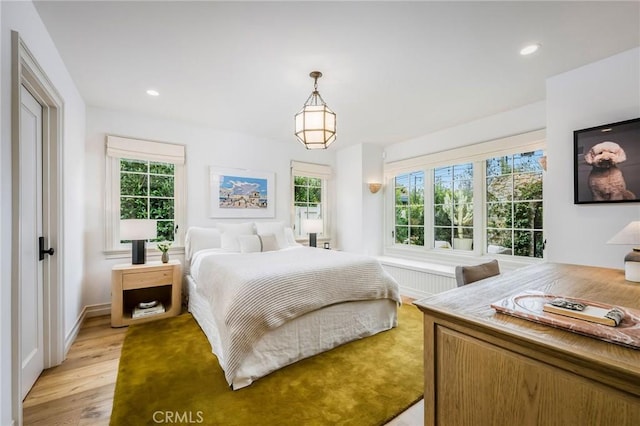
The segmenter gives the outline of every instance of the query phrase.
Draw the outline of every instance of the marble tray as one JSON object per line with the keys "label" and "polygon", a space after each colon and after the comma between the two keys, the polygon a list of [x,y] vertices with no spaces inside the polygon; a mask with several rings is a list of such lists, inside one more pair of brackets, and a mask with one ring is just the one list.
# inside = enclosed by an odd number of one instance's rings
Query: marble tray
{"label": "marble tray", "polygon": [[[640,310],[606,304],[593,301],[560,295],[552,295],[539,292],[526,292],[509,297],[496,302],[490,305],[498,312],[540,323],[617,344],[623,345],[636,349],[640,349]],[[609,309],[616,307],[624,312],[625,316],[618,326],[614,327],[543,311],[543,305],[559,297],[566,298],[584,303],[588,305]]]}

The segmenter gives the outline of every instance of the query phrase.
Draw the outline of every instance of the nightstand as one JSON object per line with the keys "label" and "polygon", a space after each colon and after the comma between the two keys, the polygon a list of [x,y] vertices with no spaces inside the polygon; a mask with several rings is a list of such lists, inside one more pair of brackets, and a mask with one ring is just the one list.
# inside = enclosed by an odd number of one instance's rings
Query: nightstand
{"label": "nightstand", "polygon": [[[172,260],[167,263],[155,262],[149,262],[139,265],[127,264],[115,265],[112,269],[112,278],[111,327],[121,327],[136,323],[141,323],[178,315],[181,311],[181,289],[182,285],[181,266],[179,260]],[[165,312],[147,315],[137,318],[132,317],[134,309],[140,302],[148,302],[156,299],[164,305]]]}

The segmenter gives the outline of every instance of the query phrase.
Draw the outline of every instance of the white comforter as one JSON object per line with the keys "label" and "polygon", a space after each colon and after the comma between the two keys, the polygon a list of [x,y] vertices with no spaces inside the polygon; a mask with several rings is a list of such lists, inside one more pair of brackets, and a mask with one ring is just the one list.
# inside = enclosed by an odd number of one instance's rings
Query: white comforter
{"label": "white comforter", "polygon": [[232,384],[237,370],[253,344],[264,334],[288,321],[318,309],[341,302],[389,298],[400,303],[398,286],[394,279],[384,271],[378,261],[367,256],[314,248],[301,247],[296,249],[259,253],[235,254],[201,253],[193,259],[195,267],[191,271],[198,285],[198,290],[209,302],[221,334],[222,348],[216,351],[228,383]]}

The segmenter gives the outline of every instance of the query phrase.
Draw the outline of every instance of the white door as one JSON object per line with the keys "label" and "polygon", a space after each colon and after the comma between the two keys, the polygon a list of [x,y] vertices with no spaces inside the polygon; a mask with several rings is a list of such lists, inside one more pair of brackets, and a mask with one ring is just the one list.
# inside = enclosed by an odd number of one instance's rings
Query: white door
{"label": "white door", "polygon": [[[20,302],[21,366],[21,396],[23,400],[44,368],[43,339],[43,261],[40,261],[39,240],[43,230],[42,208],[42,107],[23,85],[21,88],[20,141],[19,175],[20,211],[19,225],[20,267]],[[48,261],[48,255],[44,261]]]}

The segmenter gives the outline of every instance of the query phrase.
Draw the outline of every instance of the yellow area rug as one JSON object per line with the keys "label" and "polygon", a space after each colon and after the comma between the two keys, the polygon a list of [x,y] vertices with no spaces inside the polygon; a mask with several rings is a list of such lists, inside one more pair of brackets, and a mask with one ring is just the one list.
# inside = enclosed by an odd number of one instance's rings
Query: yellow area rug
{"label": "yellow area rug", "polygon": [[423,397],[423,341],[421,312],[414,305],[403,305],[399,310],[398,328],[343,345],[332,350],[292,364],[256,381],[249,387],[233,392],[227,385],[222,371],[206,337],[190,314],[144,324],[130,326],[122,349],[110,425],[196,424],[233,426],[268,425],[383,425]]}

